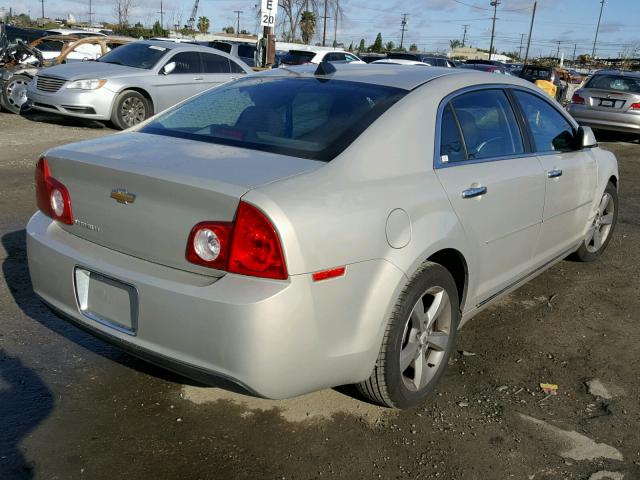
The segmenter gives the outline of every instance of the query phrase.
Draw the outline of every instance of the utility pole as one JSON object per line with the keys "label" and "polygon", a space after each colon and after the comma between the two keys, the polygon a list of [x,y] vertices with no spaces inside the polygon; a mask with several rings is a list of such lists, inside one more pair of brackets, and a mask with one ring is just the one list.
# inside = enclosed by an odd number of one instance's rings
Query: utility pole
{"label": "utility pole", "polygon": [[41,18],[45,19],[44,14],[45,16],[44,9],[44,0],[41,0],[41,8],[42,16]]}
{"label": "utility pole", "polygon": [[523,34],[525,33],[521,34],[521,37],[519,49],[519,56],[518,54],[519,59],[522,59],[522,57],[523,41],[525,34]]}
{"label": "utility pole", "polygon": [[462,26],[464,27],[464,29],[462,41],[462,48],[466,47],[465,46],[466,37],[467,31],[470,26],[471,25],[466,24]]}
{"label": "utility pole", "polygon": [[92,27],[92,0],[89,0],[89,27]]}
{"label": "utility pole", "polygon": [[333,47],[336,48],[337,46],[337,36],[338,22],[339,4],[339,0],[336,0],[336,5],[334,15],[334,32]]}
{"label": "utility pole", "polygon": [[560,48],[561,42],[562,41],[557,41],[558,46],[557,49],[556,57],[555,58],[559,61]]}
{"label": "utility pole", "polygon": [[233,12],[236,13],[237,17],[237,23],[236,36],[239,36],[240,32],[240,16],[243,12],[244,11],[239,11],[237,10]]}
{"label": "utility pole", "polygon": [[322,46],[326,46],[326,37],[327,17],[327,0],[324,0],[324,5],[323,26],[323,33]]}
{"label": "utility pole", "polygon": [[595,61],[595,56],[596,46],[599,30],[601,20],[603,11],[604,3],[605,5],[605,0],[601,0],[600,3],[601,3],[601,7],[598,21],[595,35],[591,58]]}
{"label": "utility pole", "polygon": [[494,12],[493,17],[492,28],[491,39],[489,55],[489,60],[491,60],[493,52],[494,38],[495,30],[495,26],[498,4],[499,6],[501,2],[498,0],[494,0],[490,2],[490,5],[494,7]]}
{"label": "utility pole", "polygon": [[576,54],[577,44],[574,44],[574,48],[572,60],[572,62],[575,66]]}
{"label": "utility pole", "polygon": [[401,38],[400,49],[404,48],[403,47],[404,34],[406,30],[407,20],[408,13],[404,13],[400,16],[402,16],[401,25]]}
{"label": "utility pole", "polygon": [[160,22],[161,32],[164,28],[163,26],[164,24],[163,17],[164,13],[163,8],[163,4],[162,0],[160,0]]}
{"label": "utility pole", "polygon": [[533,27],[535,19],[536,9],[537,5],[537,1],[534,2],[534,3],[531,21],[528,39],[525,57],[523,64],[526,65],[528,57],[529,57],[529,52],[531,41]]}

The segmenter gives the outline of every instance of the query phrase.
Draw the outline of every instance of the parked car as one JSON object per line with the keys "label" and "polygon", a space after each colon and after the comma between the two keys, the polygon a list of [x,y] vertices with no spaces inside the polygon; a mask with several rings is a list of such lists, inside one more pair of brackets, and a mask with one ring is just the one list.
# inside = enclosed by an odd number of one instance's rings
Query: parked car
{"label": "parked car", "polygon": [[445,57],[437,56],[430,54],[421,53],[415,52],[390,52],[387,54],[387,58],[394,59],[398,59],[411,60],[426,63],[433,66],[437,66],[450,68],[454,68],[456,66],[452,61]]}
{"label": "parked car", "polygon": [[485,72],[489,73],[493,73],[511,76],[512,75],[510,71],[502,66],[500,66],[489,64],[483,64],[467,63],[459,67],[459,68],[476,70]]}
{"label": "parked car", "polygon": [[[52,148],[36,164],[37,212],[27,224],[28,264],[34,292],[56,313],[96,335],[153,362],[206,383],[221,378],[259,396],[279,399],[338,385],[357,383],[364,396],[383,405],[404,408],[422,403],[444,373],[454,348],[457,330],[473,316],[570,254],[584,262],[598,259],[611,240],[618,212],[618,170],[615,155],[598,147],[590,128],[580,126],[554,101],[527,81],[504,76],[497,87],[494,77],[471,71],[386,65],[323,65],[271,70],[209,90],[124,133]],[[522,331],[525,343],[532,332]]]}
{"label": "parked car", "polygon": [[371,63],[375,61],[387,58],[386,54],[378,53],[358,53],[358,58],[359,58],[366,63]]}
{"label": "parked car", "polygon": [[255,56],[257,51],[257,47],[255,43],[223,41],[215,40],[217,41],[198,42],[198,43],[224,52],[239,58],[250,67],[256,67],[256,61]]}
{"label": "parked car", "polygon": [[283,56],[280,60],[280,67],[292,66],[296,66],[308,64],[318,64],[322,62],[336,62],[345,63],[366,64],[355,55],[349,52],[341,51],[335,51],[323,50],[319,51],[299,50],[290,50],[287,55]]}
{"label": "parked car", "polygon": [[[8,48],[0,57],[5,60],[0,68],[0,105],[7,111],[17,114],[27,101],[27,86],[32,81],[36,74],[44,68],[69,62],[94,59],[87,56],[98,57],[121,45],[131,42],[133,39],[125,37],[100,36],[79,38],[72,35],[51,35],[36,39],[29,44],[20,43]],[[96,50],[101,54],[96,54]]]}
{"label": "parked car", "polygon": [[423,62],[413,60],[399,59],[392,59],[387,58],[383,59],[377,60],[371,63],[376,64],[399,65],[409,65],[413,66],[416,65],[427,66],[431,66],[430,64]]}
{"label": "parked car", "polygon": [[567,84],[561,80],[561,76],[557,69],[553,67],[534,65],[525,65],[520,72],[520,77],[535,84],[558,101],[562,103],[565,97],[565,93],[567,88]]}
{"label": "parked car", "polygon": [[136,125],[152,115],[207,89],[252,72],[250,68],[238,59],[223,52],[213,52],[210,48],[198,45],[159,41],[138,41],[123,46],[101,57],[97,61],[55,66],[38,75],[28,87],[27,94],[30,104],[34,109],[87,119],[110,121],[118,128],[123,129]]}
{"label": "parked car", "polygon": [[590,126],[594,128],[630,133],[640,134],[640,72],[630,72],[610,70],[596,72],[583,87],[575,92],[568,107],[568,111],[580,124]]}
{"label": "parked car", "polygon": [[498,67],[507,68],[507,64],[503,62],[495,60],[474,59],[470,59],[465,62],[468,64],[489,65],[497,66]]}

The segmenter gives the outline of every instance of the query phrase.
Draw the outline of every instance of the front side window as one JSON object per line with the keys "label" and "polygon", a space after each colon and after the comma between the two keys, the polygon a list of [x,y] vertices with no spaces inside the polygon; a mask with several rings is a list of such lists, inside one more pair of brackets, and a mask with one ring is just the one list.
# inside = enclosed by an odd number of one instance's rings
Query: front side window
{"label": "front side window", "polygon": [[175,62],[176,66],[172,73],[173,74],[189,74],[202,73],[202,69],[200,60],[200,56],[198,52],[192,52],[189,51],[185,52],[181,52],[175,55],[171,58],[170,62]]}
{"label": "front side window", "polygon": [[533,136],[535,147],[538,152],[567,151],[572,149],[572,143],[574,135],[574,131],[573,127],[557,109],[544,100],[535,95],[518,90],[514,90],[514,94],[520,105]]}
{"label": "front side window", "polygon": [[406,94],[406,90],[377,85],[336,80],[325,82],[312,78],[248,78],[210,90],[163,114],[143,128],[142,132],[265,151],[311,159],[329,161],[341,152],[391,106]]}
{"label": "front side window", "polygon": [[506,94],[501,90],[481,90],[460,95],[450,102],[454,110],[463,135],[466,148],[466,159],[471,160],[509,156],[524,153],[524,147],[520,131],[514,114]]}

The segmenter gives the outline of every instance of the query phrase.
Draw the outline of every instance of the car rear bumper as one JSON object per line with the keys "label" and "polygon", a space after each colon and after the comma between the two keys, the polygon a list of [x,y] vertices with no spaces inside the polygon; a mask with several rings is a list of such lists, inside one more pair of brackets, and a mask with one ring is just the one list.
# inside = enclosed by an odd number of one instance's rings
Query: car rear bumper
{"label": "car rear bumper", "polygon": [[116,94],[104,88],[93,91],[79,90],[68,90],[63,87],[58,91],[51,93],[38,90],[32,82],[27,89],[27,96],[31,107],[36,110],[81,118],[100,120],[110,120],[113,101]]}
{"label": "car rear bumper", "polygon": [[567,110],[579,124],[598,129],[615,131],[627,133],[636,133],[640,134],[640,116],[632,113],[611,112],[591,109],[582,105],[570,104],[567,108]]}
{"label": "car rear bumper", "polygon": [[[284,281],[261,279],[231,274],[218,278],[185,272],[145,261],[97,245],[66,232],[46,216],[36,212],[27,226],[27,243],[29,267],[35,293],[59,314],[85,329],[150,361],[202,382],[217,384],[220,378],[230,381],[255,394],[270,398],[286,398],[322,388],[361,381],[369,376],[378,353],[384,328],[398,289],[403,282],[403,272],[385,260],[375,260],[349,265],[345,277],[314,283],[310,274],[295,275]],[[74,279],[75,267],[82,267],[133,286],[138,293],[137,331],[133,334],[110,327],[83,314],[79,306]]]}

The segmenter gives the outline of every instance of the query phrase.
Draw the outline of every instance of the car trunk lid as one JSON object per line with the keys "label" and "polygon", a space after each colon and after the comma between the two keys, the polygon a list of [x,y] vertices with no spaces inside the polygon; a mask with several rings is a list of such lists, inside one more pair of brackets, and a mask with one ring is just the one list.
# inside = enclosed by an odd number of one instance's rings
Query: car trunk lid
{"label": "car trunk lid", "polygon": [[126,254],[175,268],[217,276],[223,273],[190,263],[185,258],[186,243],[191,228],[197,223],[205,220],[232,221],[241,197],[252,188],[321,167],[325,163],[263,152],[155,135],[131,132],[56,148],[46,154],[52,176],[65,185],[70,193],[74,221],[73,225],[59,225],[69,232],[92,242]]}
{"label": "car trunk lid", "polygon": [[629,109],[631,105],[640,101],[640,95],[612,90],[588,88],[582,89],[579,93],[584,99],[587,107],[591,109],[605,111],[625,112]]}

